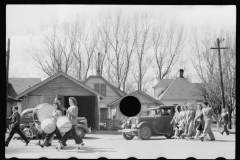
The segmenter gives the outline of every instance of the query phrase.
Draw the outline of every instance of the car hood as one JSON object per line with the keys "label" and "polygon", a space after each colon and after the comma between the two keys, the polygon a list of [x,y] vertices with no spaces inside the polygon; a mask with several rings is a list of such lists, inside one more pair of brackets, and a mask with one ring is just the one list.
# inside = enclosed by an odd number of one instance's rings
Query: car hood
{"label": "car hood", "polygon": [[146,121],[152,123],[155,119],[155,117],[153,116],[141,116],[143,117],[139,117],[139,119],[138,123],[143,122],[141,121]]}

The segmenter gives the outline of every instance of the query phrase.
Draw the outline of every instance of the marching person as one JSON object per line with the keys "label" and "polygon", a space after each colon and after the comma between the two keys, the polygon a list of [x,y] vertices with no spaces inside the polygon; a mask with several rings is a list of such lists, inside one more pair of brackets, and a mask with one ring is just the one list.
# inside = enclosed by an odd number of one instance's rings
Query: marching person
{"label": "marching person", "polygon": [[28,145],[29,141],[25,135],[20,131],[20,124],[21,118],[19,113],[18,112],[18,106],[13,106],[12,109],[13,113],[11,117],[6,117],[6,119],[12,120],[11,129],[9,133],[9,135],[5,143],[5,146],[8,147],[9,143],[10,142],[12,138],[15,133],[18,133],[22,139],[26,142],[26,146]]}
{"label": "marching person", "polygon": [[191,137],[193,133],[194,125],[193,121],[194,122],[195,115],[194,104],[190,104],[189,106],[189,110],[187,116],[187,124],[186,122],[188,129],[188,131],[186,135],[186,139],[192,138]]}
{"label": "marching person", "polygon": [[[46,135],[45,138],[44,142],[41,144],[40,145],[43,149],[45,145],[46,146],[48,147],[49,146],[49,142],[54,135],[55,133],[57,137],[60,141],[62,137],[62,136],[58,128],[56,127],[55,131],[51,133]],[[60,109],[60,105],[56,102],[53,103],[54,109],[52,115],[51,115],[55,123],[56,123],[57,119],[62,115],[62,113]]]}
{"label": "marching person", "polygon": [[171,122],[170,123],[170,124],[174,123],[173,126],[173,127],[175,131],[175,136],[174,134],[173,138],[177,138],[178,130],[179,127],[178,126],[180,119],[180,106],[177,105],[175,108],[175,113],[173,118]]}
{"label": "marching person", "polygon": [[42,144],[41,143],[41,140],[44,139],[44,138],[46,135],[41,128],[40,124],[39,126],[38,123],[34,122],[37,132],[36,130],[36,139],[38,139],[39,140],[37,144],[38,145]]}
{"label": "marching person", "polygon": [[62,112],[62,115],[66,115],[66,110],[65,112],[66,108],[62,105],[61,104],[61,98],[58,98],[57,95],[54,101],[55,102],[57,102],[59,104],[61,112]]}
{"label": "marching person", "polygon": [[200,117],[202,114],[204,117],[205,122],[203,134],[202,136],[199,136],[201,141],[203,141],[205,136],[208,134],[209,134],[210,140],[210,141],[214,141],[215,139],[214,135],[211,129],[212,119],[212,115],[216,120],[218,123],[219,121],[213,110],[209,105],[207,101],[203,103],[203,107],[204,107],[202,110],[201,114],[197,117],[196,118]]}
{"label": "marching person", "polygon": [[74,139],[76,144],[78,144],[78,147],[75,149],[83,149],[81,148],[85,145],[84,144],[81,138],[77,135],[76,130],[77,121],[76,119],[78,116],[78,111],[77,102],[75,98],[73,97],[69,97],[69,102],[70,106],[66,111],[66,116],[68,117],[72,124],[72,128],[68,132],[64,133],[63,137],[62,138],[59,143],[59,144],[56,149],[60,150],[61,149],[63,148],[63,144],[67,141],[71,133],[71,135],[72,135]]}
{"label": "marching person", "polygon": [[183,108],[185,109],[183,113],[183,117],[184,121],[183,119],[184,127],[184,129],[182,135],[179,137],[182,138],[182,139],[186,137],[188,130],[187,118],[189,113],[189,103]]}
{"label": "marching person", "polygon": [[197,109],[194,121],[195,123],[196,133],[194,139],[197,139],[199,135],[203,132],[204,126],[203,114],[201,115],[200,115],[202,111],[202,106],[201,104],[197,104]]}
{"label": "marching person", "polygon": [[181,110],[179,116],[178,132],[178,133],[176,137],[179,139],[182,135],[183,131],[184,133],[185,127],[185,107],[183,106],[181,106]]}
{"label": "marching person", "polygon": [[228,122],[228,114],[226,110],[227,109],[222,109],[222,114],[221,115],[220,122],[223,121],[224,125],[222,131],[220,132],[223,136],[223,134],[225,131],[228,136],[229,134],[229,132],[227,128]]}

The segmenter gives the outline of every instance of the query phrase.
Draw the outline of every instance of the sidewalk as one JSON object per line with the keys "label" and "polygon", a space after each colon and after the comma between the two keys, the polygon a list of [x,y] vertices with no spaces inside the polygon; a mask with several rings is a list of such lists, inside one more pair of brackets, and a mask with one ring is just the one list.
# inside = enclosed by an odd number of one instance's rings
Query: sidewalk
{"label": "sidewalk", "polygon": [[86,133],[89,134],[103,134],[116,135],[121,135],[122,133],[123,132],[119,132],[116,130],[102,130],[98,131],[93,131],[90,133]]}

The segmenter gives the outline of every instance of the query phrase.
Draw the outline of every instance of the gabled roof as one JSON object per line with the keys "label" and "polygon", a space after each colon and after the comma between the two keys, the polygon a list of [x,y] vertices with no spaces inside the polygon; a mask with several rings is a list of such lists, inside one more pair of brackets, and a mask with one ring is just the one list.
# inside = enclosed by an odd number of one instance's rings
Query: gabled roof
{"label": "gabled roof", "polygon": [[96,95],[98,95],[102,98],[106,97],[105,96],[97,92],[91,88],[81,82],[70,76],[61,71],[61,72],[58,73],[46,79],[40,83],[39,83],[35,85],[23,92],[19,94],[16,98],[19,98],[32,91],[43,85],[59,76],[63,76],[71,81],[75,82],[75,83],[84,88],[88,90]]}
{"label": "gabled roof", "polygon": [[169,86],[173,81],[175,79],[161,79],[156,86],[153,87],[154,89],[159,87],[164,88],[170,87]]}
{"label": "gabled roof", "polygon": [[121,90],[110,83],[103,77],[99,75],[94,75],[96,76],[90,76],[84,81],[83,82],[85,85],[87,81],[91,78],[99,78],[103,80],[119,97],[123,96],[118,92],[124,93],[122,94],[126,95],[126,93],[122,91]]}
{"label": "gabled roof", "polygon": [[165,100],[163,99],[172,100],[183,100],[183,99],[187,100],[191,100],[196,99],[194,100],[201,99],[202,99],[201,92],[199,88],[193,83],[190,82],[184,78],[176,78],[170,85],[157,99],[160,100]]}
{"label": "gabled roof", "polygon": [[[8,82],[11,84],[14,90],[17,95],[25,91],[31,87],[41,82],[41,78],[9,78]],[[12,91],[11,91],[12,93],[14,92]]]}
{"label": "gabled roof", "polygon": [[153,101],[154,101],[159,104],[162,105],[164,104],[150,96],[143,92],[139,90],[135,91],[118,99],[113,102],[107,105],[110,106],[120,103],[122,99],[128,96],[133,96],[138,93],[141,93],[142,94]]}

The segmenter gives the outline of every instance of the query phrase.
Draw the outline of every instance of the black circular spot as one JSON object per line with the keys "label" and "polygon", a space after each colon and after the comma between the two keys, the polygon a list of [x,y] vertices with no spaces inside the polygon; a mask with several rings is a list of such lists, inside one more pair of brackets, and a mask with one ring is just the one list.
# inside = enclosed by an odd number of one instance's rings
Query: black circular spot
{"label": "black circular spot", "polygon": [[141,105],[139,100],[137,100],[139,99],[133,96],[128,96],[126,97],[125,97],[121,100],[120,105],[119,107],[122,114],[128,117],[132,117],[137,115],[140,111],[141,109]]}

